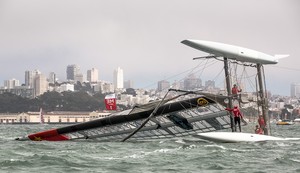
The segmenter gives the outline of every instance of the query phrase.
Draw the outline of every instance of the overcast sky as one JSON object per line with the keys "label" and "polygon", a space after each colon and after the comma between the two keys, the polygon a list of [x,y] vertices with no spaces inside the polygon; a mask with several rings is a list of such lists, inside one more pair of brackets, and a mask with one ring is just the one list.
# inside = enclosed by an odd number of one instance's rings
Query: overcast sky
{"label": "overcast sky", "polygon": [[[283,59],[276,65],[265,65],[265,70],[268,88],[273,94],[290,95],[290,84],[294,82],[300,83],[300,19],[300,0],[294,0],[168,0],[41,0],[0,0],[0,85],[4,86],[2,81],[15,78],[24,83],[25,70],[38,69],[47,76],[51,72],[55,72],[61,82],[66,79],[66,66],[70,64],[80,65],[81,71],[85,76],[87,70],[96,67],[99,71],[100,80],[112,81],[113,70],[120,66],[124,71],[124,80],[133,80],[136,88],[156,87],[156,82],[163,79],[169,79],[173,81],[172,77],[185,72],[195,67],[196,63],[192,58],[206,54],[179,43],[185,39],[196,39],[213,41],[236,45],[260,51],[271,55],[278,54],[290,54],[289,58]],[[207,76],[200,76],[203,80],[207,80]],[[220,72],[216,65],[215,73]]]}

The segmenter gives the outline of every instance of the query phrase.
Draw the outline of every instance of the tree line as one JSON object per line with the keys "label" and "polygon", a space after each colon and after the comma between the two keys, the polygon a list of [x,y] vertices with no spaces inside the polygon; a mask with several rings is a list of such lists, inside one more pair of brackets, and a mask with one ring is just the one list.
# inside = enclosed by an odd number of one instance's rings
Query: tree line
{"label": "tree line", "polygon": [[105,106],[104,99],[105,95],[100,93],[95,93],[94,95],[90,95],[86,92],[82,91],[75,92],[67,91],[60,93],[53,91],[49,92],[49,91],[33,99],[26,98],[10,93],[6,93],[0,94],[0,113],[16,113],[32,111],[39,111],[40,108],[47,112],[52,111],[89,111],[104,110]]}

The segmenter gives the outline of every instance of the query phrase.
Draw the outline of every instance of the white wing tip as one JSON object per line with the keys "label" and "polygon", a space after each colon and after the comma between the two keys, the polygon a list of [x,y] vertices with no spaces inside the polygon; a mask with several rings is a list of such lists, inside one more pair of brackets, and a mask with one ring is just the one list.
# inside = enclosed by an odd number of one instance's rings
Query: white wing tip
{"label": "white wing tip", "polygon": [[288,57],[291,55],[288,54],[278,54],[274,56],[276,60]]}

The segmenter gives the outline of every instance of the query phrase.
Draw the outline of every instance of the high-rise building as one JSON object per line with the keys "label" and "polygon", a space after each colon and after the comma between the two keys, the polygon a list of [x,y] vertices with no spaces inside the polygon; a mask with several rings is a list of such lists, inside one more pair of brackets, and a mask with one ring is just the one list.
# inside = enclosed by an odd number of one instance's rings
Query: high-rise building
{"label": "high-rise building", "polygon": [[37,75],[36,76],[34,81],[35,85],[35,97],[41,95],[46,92],[47,92],[48,88],[48,84],[47,79],[44,75],[40,74],[39,74]]}
{"label": "high-rise building", "polygon": [[48,82],[54,84],[56,81],[56,74],[54,72],[50,72],[48,80]]}
{"label": "high-rise building", "polygon": [[42,73],[38,70],[33,70],[35,71],[25,71],[25,85],[30,87],[33,88],[34,88],[35,84],[34,85],[34,80],[37,74],[38,75]]}
{"label": "high-rise building", "polygon": [[74,79],[77,83],[78,82],[82,83],[84,80],[83,74],[80,73],[76,74],[76,75]]}
{"label": "high-rise building", "polygon": [[97,82],[98,80],[98,69],[94,68],[90,69],[92,70],[87,70],[87,81],[91,82],[89,83]]}
{"label": "high-rise building", "polygon": [[162,91],[170,88],[170,82],[166,81],[167,80],[163,80],[158,82],[158,86],[157,90],[160,91]]}
{"label": "high-rise building", "polygon": [[76,75],[80,73],[80,68],[79,66],[72,64],[74,65],[68,65],[66,70],[67,80],[75,80],[76,76]]}
{"label": "high-rise building", "polygon": [[20,86],[20,84],[19,80],[13,79],[9,79],[11,80],[5,80],[4,83],[4,87],[8,89],[12,89],[16,87],[16,86]]}
{"label": "high-rise building", "polygon": [[184,89],[187,90],[191,90],[198,89],[202,87],[202,82],[200,78],[196,78],[193,74],[191,75],[190,75],[186,78],[184,80]]}
{"label": "high-rise building", "polygon": [[215,88],[215,81],[211,80],[207,80],[209,81],[205,81],[205,88],[207,89],[211,89]]}
{"label": "high-rise building", "polygon": [[123,81],[124,83],[123,76],[123,68],[122,70],[119,66],[118,68],[114,70],[113,76],[113,80],[114,88],[117,89],[123,89]]}
{"label": "high-rise building", "polygon": [[130,88],[134,88],[134,84],[133,81],[129,80],[125,81],[124,82],[124,88],[127,88],[125,89]]}
{"label": "high-rise building", "polygon": [[292,83],[291,86],[291,97],[296,98],[300,98],[300,83]]}

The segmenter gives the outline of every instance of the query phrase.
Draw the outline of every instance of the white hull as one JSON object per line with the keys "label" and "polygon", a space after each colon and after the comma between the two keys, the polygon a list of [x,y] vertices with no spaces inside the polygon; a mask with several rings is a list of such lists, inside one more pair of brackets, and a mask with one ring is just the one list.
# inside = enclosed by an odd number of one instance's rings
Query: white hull
{"label": "white hull", "polygon": [[230,132],[209,132],[205,133],[199,133],[196,135],[194,136],[205,140],[207,140],[217,142],[228,143],[247,142],[252,142],[269,141],[273,141],[292,140],[300,140],[300,138],[283,138],[271,136],[255,134],[248,133]]}

